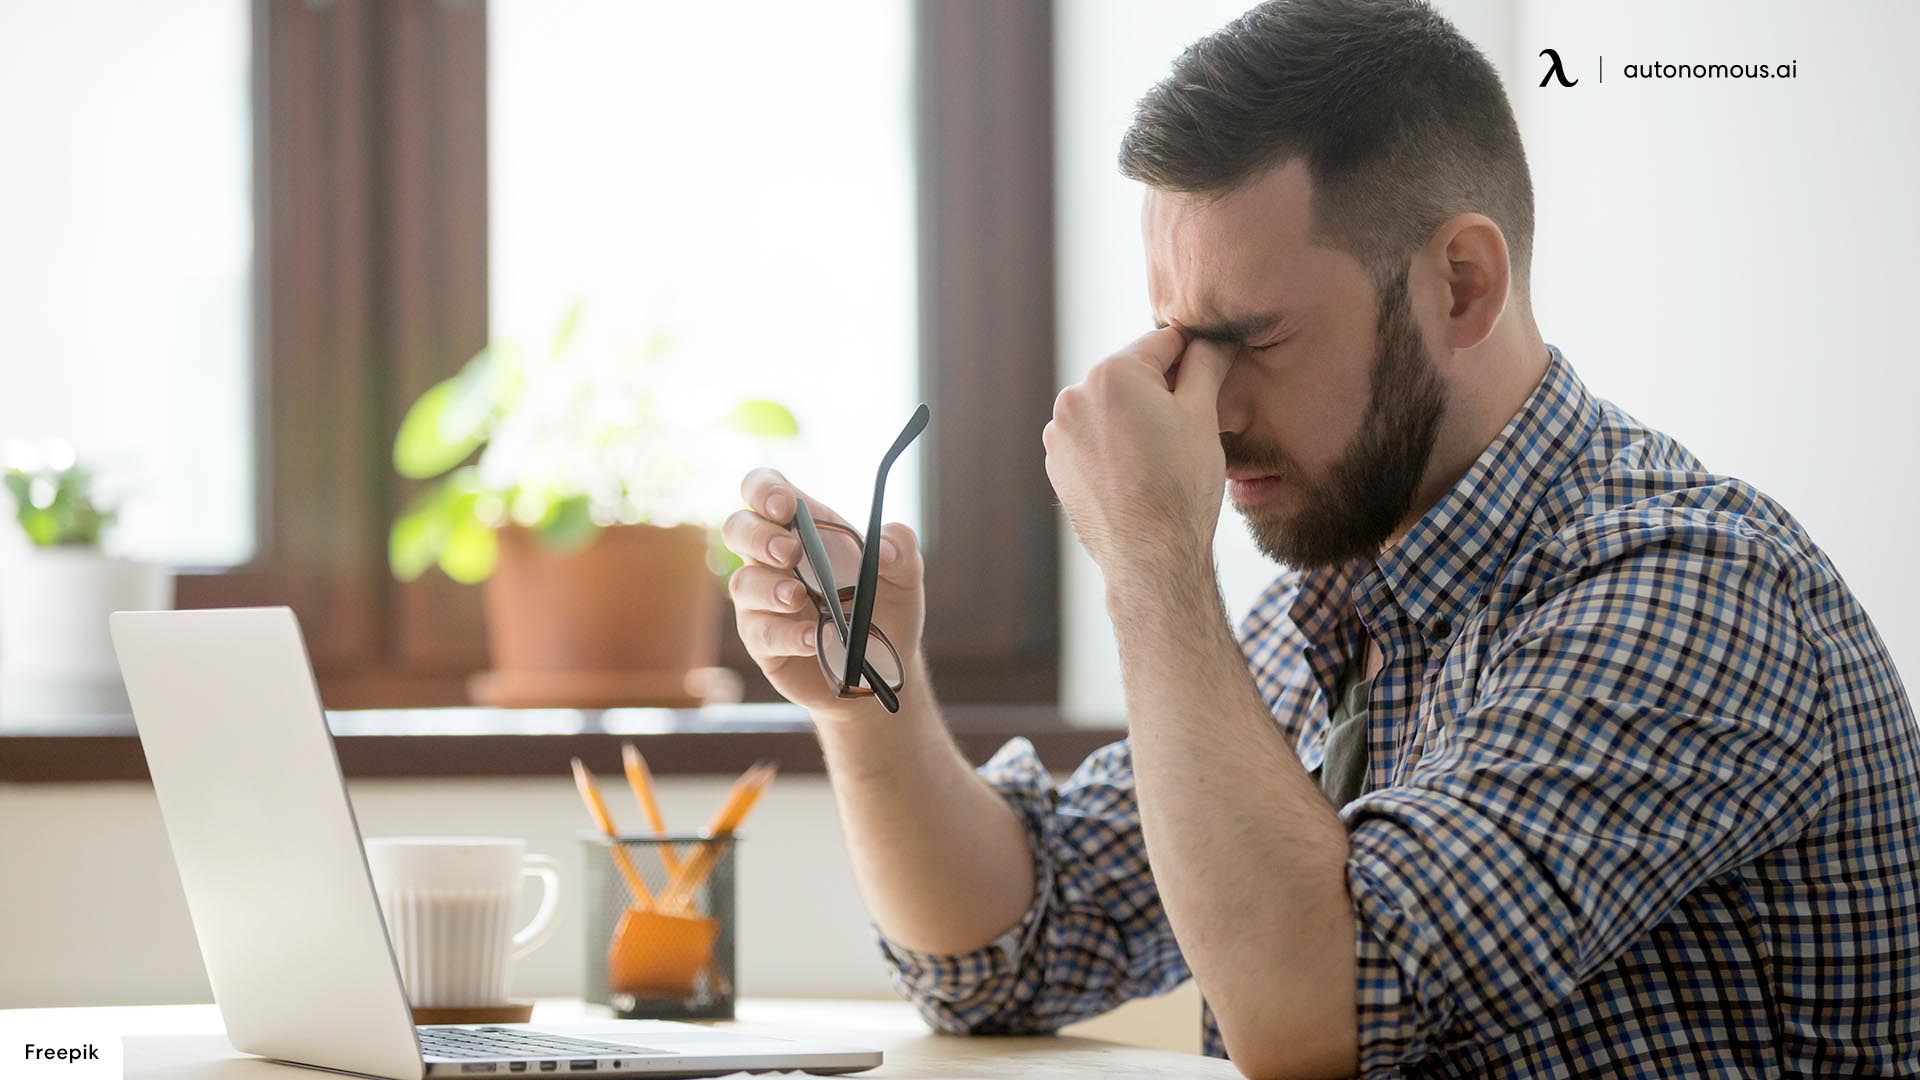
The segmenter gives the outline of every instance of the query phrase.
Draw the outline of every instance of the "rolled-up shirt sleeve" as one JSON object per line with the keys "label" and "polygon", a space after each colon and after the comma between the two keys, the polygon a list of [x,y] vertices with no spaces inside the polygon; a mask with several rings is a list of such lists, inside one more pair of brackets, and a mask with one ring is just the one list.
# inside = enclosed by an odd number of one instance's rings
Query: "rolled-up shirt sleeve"
{"label": "rolled-up shirt sleeve", "polygon": [[983,948],[960,954],[931,954],[908,949],[879,936],[895,985],[936,1029],[952,1032],[989,1033],[1045,1032],[1106,1011],[1126,1000],[1170,991],[1190,977],[1155,890],[1140,829],[1128,744],[1122,740],[1092,753],[1068,780],[1056,787],[1028,740],[1015,737],[979,771],[1009,803],[1024,823],[1034,864],[1035,891],[1027,912],[1017,923]]}
{"label": "rolled-up shirt sleeve", "polygon": [[[1357,1003],[1363,1073],[1418,1060],[1440,1049],[1488,1040],[1535,1021],[1572,995],[1582,980],[1665,917],[1691,890],[1801,832],[1832,798],[1820,678],[1767,545],[1755,536],[1649,528],[1607,538],[1605,564],[1592,565],[1563,550],[1570,567],[1553,586],[1519,602],[1535,610],[1515,619],[1472,695],[1426,733],[1423,754],[1399,783],[1363,796],[1343,809],[1350,836],[1348,882],[1356,919]],[[1667,596],[1659,609],[1632,598]]]}

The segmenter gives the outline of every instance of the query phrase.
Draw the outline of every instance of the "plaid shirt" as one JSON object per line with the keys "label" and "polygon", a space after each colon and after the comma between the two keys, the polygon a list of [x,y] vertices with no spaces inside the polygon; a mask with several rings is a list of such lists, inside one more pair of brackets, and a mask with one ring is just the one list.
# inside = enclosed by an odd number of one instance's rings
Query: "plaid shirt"
{"label": "plaid shirt", "polygon": [[[1556,348],[1547,373],[1525,405],[1452,490],[1380,559],[1280,577],[1240,629],[1247,665],[1281,735],[1310,769],[1321,760],[1334,681],[1370,626],[1386,661],[1370,696],[1369,791],[1338,811],[1349,832],[1348,882],[1356,923],[1359,1047],[1363,1073],[1414,1077],[1920,1075],[1920,733],[1889,654],[1837,571],[1785,509],[1744,483],[1709,473],[1682,445],[1590,395]],[[1103,747],[1056,787],[1026,741],[1014,739],[981,770],[1026,822],[1038,873],[1031,911],[996,942],[968,955],[927,955],[881,941],[897,984],[936,1028],[977,1032],[1044,1031],[1177,986],[1190,975],[1158,897],[1140,828],[1127,743]],[[1207,1051],[1223,1053],[1211,1012],[1203,1016]]]}

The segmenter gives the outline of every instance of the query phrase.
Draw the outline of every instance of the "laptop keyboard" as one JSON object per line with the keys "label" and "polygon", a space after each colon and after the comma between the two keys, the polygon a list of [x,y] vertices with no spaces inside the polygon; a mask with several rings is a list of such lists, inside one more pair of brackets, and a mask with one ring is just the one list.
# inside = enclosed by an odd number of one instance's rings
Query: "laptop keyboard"
{"label": "laptop keyboard", "polygon": [[450,1059],[524,1059],[654,1055],[671,1052],[628,1044],[614,1044],[548,1033],[492,1027],[450,1029],[424,1027],[417,1029],[423,1053],[428,1056]]}

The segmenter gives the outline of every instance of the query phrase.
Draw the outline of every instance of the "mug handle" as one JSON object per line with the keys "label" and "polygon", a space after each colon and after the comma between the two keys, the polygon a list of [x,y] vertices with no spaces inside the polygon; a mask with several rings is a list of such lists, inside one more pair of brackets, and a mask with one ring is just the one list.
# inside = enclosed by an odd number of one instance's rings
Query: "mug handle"
{"label": "mug handle", "polygon": [[558,864],[549,856],[538,854],[526,854],[523,865],[523,878],[538,875],[542,880],[542,897],[538,909],[528,924],[515,934],[512,940],[512,956],[517,959],[539,947],[556,929],[555,919],[560,899],[560,880]]}

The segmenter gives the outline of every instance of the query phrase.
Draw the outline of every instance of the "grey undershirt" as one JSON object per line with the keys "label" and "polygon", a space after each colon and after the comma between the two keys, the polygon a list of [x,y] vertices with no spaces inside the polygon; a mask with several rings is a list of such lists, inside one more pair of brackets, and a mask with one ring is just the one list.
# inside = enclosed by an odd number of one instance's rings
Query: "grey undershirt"
{"label": "grey undershirt", "polygon": [[1364,675],[1364,664],[1355,664],[1349,671],[1346,682],[1330,716],[1322,764],[1311,771],[1332,804],[1338,809],[1365,793],[1368,775],[1368,706],[1371,680]]}

